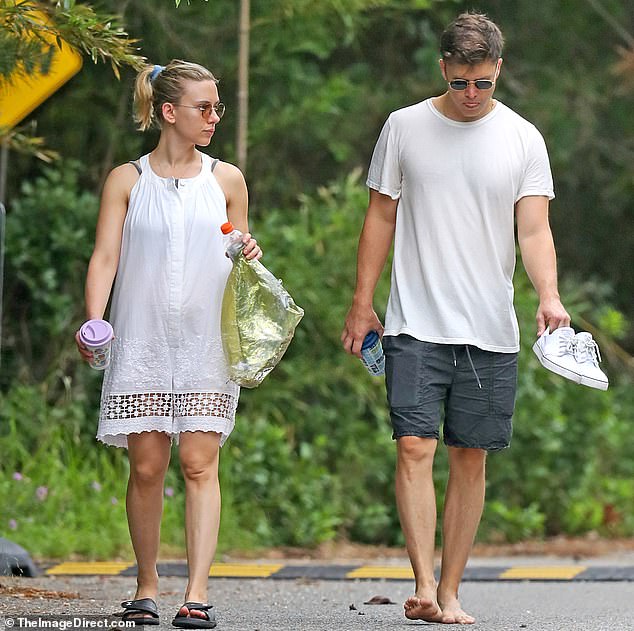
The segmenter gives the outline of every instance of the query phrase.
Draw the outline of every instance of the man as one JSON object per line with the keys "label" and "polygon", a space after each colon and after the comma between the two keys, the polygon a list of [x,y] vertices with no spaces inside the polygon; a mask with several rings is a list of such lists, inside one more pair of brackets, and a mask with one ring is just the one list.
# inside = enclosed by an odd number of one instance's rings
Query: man
{"label": "man", "polygon": [[[512,278],[515,262],[514,225],[516,221],[522,261],[538,294],[537,333],[569,324],[570,319],[558,296],[555,252],[548,220],[549,200],[555,196],[545,143],[536,128],[493,97],[502,64],[503,37],[498,27],[483,14],[461,14],[442,34],[440,70],[448,86],[446,93],[390,114],[374,150],[367,182],[371,195],[359,244],[356,289],[341,338],[346,351],[359,356],[364,337],[372,329],[382,334],[386,358],[386,383],[394,438],[397,442],[396,501],[416,584],[416,593],[405,602],[405,617],[433,622],[471,624],[476,620],[462,609],[457,592],[484,507],[486,453],[509,446],[516,385],[519,330],[513,306]],[[444,504],[442,566],[438,584],[433,574],[436,513],[432,466],[439,435],[441,407],[444,411],[443,436],[449,454],[449,477]],[[385,331],[373,309],[373,294],[394,238],[394,255]]]}

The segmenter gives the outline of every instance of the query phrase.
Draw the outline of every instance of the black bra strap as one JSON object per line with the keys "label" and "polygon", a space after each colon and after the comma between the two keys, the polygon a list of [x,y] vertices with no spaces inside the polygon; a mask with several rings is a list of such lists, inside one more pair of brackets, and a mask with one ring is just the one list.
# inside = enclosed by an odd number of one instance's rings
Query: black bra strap
{"label": "black bra strap", "polygon": [[138,161],[129,161],[130,164],[134,165],[139,175],[143,174],[142,173],[142,170],[140,165]]}
{"label": "black bra strap", "polygon": [[216,158],[214,159],[213,160],[211,166],[211,171],[213,172],[216,166],[220,159]]}

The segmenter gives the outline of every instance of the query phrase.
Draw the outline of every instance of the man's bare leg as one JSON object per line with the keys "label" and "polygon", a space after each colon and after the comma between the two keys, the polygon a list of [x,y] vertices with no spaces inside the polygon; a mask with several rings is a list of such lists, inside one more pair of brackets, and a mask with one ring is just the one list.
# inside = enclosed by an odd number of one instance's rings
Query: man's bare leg
{"label": "man's bare leg", "polygon": [[442,609],[442,623],[472,624],[476,619],[464,612],[458,599],[458,590],[482,514],[485,492],[485,470],[486,450],[449,447],[449,478],[447,486],[443,519],[443,549],[441,577],[438,586],[437,594],[438,602]]}
{"label": "man's bare leg", "polygon": [[407,599],[404,605],[406,618],[419,619],[432,622],[441,622],[442,612],[437,600],[434,572],[434,552],[436,521],[436,501],[432,474],[433,462],[437,440],[413,436],[405,436],[397,439],[396,497],[400,520],[410,561],[413,569],[416,581],[415,595]]}

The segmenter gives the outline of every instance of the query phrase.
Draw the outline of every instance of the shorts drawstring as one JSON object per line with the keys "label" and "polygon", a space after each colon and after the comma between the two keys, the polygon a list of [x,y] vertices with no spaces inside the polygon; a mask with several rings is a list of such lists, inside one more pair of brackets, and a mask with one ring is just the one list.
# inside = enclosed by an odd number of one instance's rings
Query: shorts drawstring
{"label": "shorts drawstring", "polygon": [[[479,388],[482,389],[482,385],[474,365],[471,357],[468,345],[465,345],[466,354],[468,358],[473,373],[476,379]],[[457,361],[455,349],[454,345],[451,345],[453,360],[454,367],[458,366],[457,365]]]}
{"label": "shorts drawstring", "polygon": [[[482,386],[480,380],[475,368],[471,357],[470,354],[468,345],[465,345],[466,353],[470,364],[474,375],[475,375],[478,385],[478,386],[481,390]],[[455,352],[454,354],[454,364],[455,362]]]}

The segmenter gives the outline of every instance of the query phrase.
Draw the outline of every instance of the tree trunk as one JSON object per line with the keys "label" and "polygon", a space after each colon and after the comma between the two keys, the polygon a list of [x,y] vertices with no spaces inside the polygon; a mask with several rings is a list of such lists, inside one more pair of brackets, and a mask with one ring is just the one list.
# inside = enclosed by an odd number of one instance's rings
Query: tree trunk
{"label": "tree trunk", "polygon": [[248,130],[248,103],[249,47],[250,15],[250,0],[241,0],[239,30],[239,66],[238,89],[238,117],[236,139],[237,162],[240,169],[245,173],[247,168]]}

